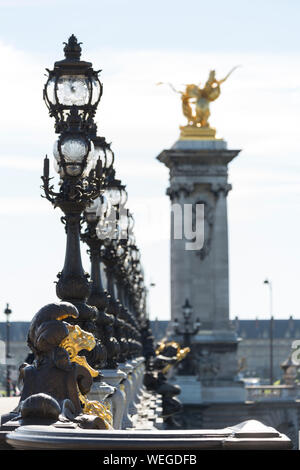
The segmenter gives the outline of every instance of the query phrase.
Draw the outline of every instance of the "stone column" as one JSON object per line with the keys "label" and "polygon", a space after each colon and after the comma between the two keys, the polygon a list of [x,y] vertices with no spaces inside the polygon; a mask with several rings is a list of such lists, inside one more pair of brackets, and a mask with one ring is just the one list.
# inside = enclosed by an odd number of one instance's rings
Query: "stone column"
{"label": "stone column", "polygon": [[[171,319],[178,318],[179,324],[183,322],[182,307],[187,298],[193,308],[193,320],[200,319],[201,329],[198,335],[193,338],[195,357],[199,359],[195,374],[199,372],[202,355],[214,366],[213,379],[232,380],[236,372],[235,357],[237,339],[229,321],[229,289],[228,256],[227,196],[232,186],[228,182],[228,165],[241,151],[227,149],[227,144],[223,139],[181,138],[168,150],[163,150],[157,158],[170,169],[170,185],[167,191],[171,201]],[[193,240],[187,229],[197,232]],[[205,233],[201,238],[199,231]]]}

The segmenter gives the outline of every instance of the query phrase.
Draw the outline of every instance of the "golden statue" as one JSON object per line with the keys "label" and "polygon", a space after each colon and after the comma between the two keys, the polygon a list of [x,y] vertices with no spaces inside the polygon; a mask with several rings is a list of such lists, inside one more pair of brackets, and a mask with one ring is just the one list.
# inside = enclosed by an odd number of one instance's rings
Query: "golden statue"
{"label": "golden statue", "polygon": [[175,360],[174,364],[172,363],[167,364],[162,370],[163,375],[164,374],[168,372],[170,368],[171,368],[177,363],[183,360],[190,351],[189,347],[182,348],[179,343],[178,343],[174,341],[166,342],[167,341],[163,341],[158,344],[156,349],[155,352],[157,356],[161,354],[161,353],[164,354],[164,350],[166,350],[170,347],[173,351],[173,355],[171,357]]}
{"label": "golden statue", "polygon": [[[234,67],[223,79],[219,80],[216,79],[215,70],[211,70],[208,78],[203,88],[195,84],[187,84],[185,90],[183,91],[176,90],[172,84],[168,83],[172,90],[181,95],[182,105],[182,110],[184,115],[188,121],[188,125],[180,127],[181,131],[181,139],[214,139],[216,131],[210,127],[208,120],[210,116],[210,103],[216,100],[220,96],[221,92],[220,85],[225,82],[230,75],[238,67]],[[163,83],[159,82],[158,85]]]}

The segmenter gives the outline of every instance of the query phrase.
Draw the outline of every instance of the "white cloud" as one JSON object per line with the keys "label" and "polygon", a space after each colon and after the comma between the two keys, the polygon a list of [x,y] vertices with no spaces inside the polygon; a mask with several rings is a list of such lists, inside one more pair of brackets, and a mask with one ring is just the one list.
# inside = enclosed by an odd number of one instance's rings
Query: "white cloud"
{"label": "white cloud", "polygon": [[24,170],[29,171],[40,171],[41,169],[41,161],[37,158],[33,158],[18,156],[9,155],[5,156],[0,156],[0,168],[4,168],[9,169],[24,171]]}
{"label": "white cloud", "polygon": [[18,214],[23,215],[25,214],[30,215],[34,215],[38,214],[45,213],[46,204],[45,200],[41,198],[39,199],[35,198],[23,197],[0,197],[0,214],[2,215],[17,216]]}

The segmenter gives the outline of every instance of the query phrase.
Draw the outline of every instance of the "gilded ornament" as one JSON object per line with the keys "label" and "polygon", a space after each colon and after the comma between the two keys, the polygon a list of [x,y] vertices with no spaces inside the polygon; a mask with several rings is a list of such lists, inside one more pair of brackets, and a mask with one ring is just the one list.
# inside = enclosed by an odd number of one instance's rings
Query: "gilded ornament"
{"label": "gilded ornament", "polygon": [[[91,367],[84,356],[78,356],[79,352],[84,349],[90,351],[95,347],[96,343],[94,336],[90,333],[83,330],[77,325],[66,324],[70,334],[60,343],[60,347],[64,348],[68,352],[71,362],[75,362],[88,370],[92,377],[97,377],[100,373]],[[80,401],[82,404],[84,413],[99,416],[104,422],[107,429],[112,428],[113,421],[113,417],[109,407],[97,401],[89,401],[87,397],[81,393],[77,385],[77,389]]]}
{"label": "gilded ornament", "polygon": [[[182,111],[188,122],[188,125],[180,127],[181,131],[180,139],[183,140],[202,140],[215,140],[216,130],[210,127],[209,121],[210,113],[210,103],[218,99],[221,93],[221,89],[220,87],[237,67],[235,67],[222,79],[217,81],[215,70],[211,70],[208,78],[203,88],[196,84],[187,84],[184,91],[177,90],[171,83],[168,83],[172,90],[181,95],[182,107]],[[163,84],[161,81],[158,85]]]}

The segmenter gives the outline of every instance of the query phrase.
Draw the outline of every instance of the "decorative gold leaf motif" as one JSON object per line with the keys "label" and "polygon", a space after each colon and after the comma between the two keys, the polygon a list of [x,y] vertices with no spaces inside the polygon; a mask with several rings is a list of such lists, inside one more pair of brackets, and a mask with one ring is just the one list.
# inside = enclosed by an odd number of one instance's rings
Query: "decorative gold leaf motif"
{"label": "decorative gold leaf motif", "polygon": [[[79,352],[84,349],[90,351],[95,347],[96,343],[94,336],[90,333],[83,330],[77,325],[66,324],[69,331],[68,336],[60,343],[60,347],[64,348],[68,352],[70,360],[84,367],[90,373],[92,377],[97,377],[100,373],[91,367],[84,356],[78,356]],[[89,401],[86,396],[83,395],[77,386],[79,398],[83,406],[84,413],[99,416],[104,422],[106,429],[112,429],[113,417],[109,407],[104,405],[97,401]]]}
{"label": "decorative gold leaf motif", "polygon": [[[156,350],[156,355],[158,355],[167,347],[171,346],[177,350],[176,354],[176,358],[177,362],[179,362],[183,360],[190,351],[190,347],[181,348],[181,347],[178,342],[170,341],[172,342],[168,342],[164,343],[165,342],[160,343]],[[166,373],[173,365],[174,364],[168,364],[162,369],[162,373]]]}

